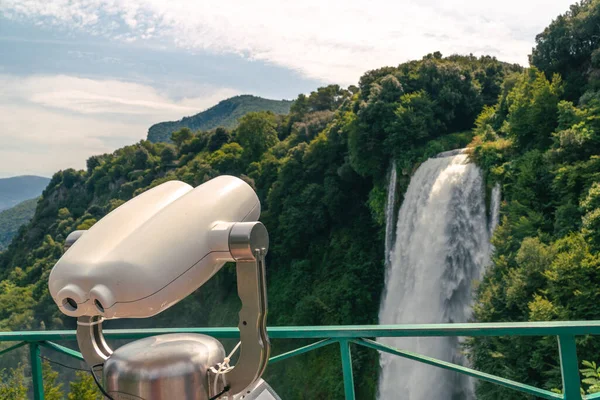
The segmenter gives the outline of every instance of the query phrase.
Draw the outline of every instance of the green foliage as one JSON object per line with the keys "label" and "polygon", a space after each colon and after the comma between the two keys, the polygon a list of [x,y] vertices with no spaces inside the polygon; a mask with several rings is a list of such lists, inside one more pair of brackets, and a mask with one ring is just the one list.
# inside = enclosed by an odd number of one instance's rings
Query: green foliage
{"label": "green foliage", "polygon": [[575,108],[572,102],[562,101],[559,105],[558,115],[559,125],[557,130],[553,135],[554,142],[553,147],[553,155],[557,161],[570,162],[587,158],[596,154],[598,146],[600,146],[600,102],[595,100]]}
{"label": "green foliage", "polygon": [[177,153],[173,147],[169,146],[165,146],[165,147],[160,154],[162,164],[168,165],[173,162],[176,158],[177,157]]}
{"label": "green foliage", "polygon": [[[62,243],[72,230],[89,228],[104,215],[143,191],[175,178],[195,186],[221,174],[236,174],[256,188],[263,210],[261,218],[274,238],[269,256],[269,325],[376,324],[384,273],[383,246],[386,175],[393,161],[397,164],[399,193],[403,193],[417,164],[440,152],[470,145],[470,157],[484,170],[487,186],[502,184],[501,222],[494,235],[493,263],[478,286],[474,317],[480,321],[506,321],[599,319],[600,267],[600,158],[598,152],[600,125],[600,94],[590,89],[577,104],[564,99],[554,60],[526,71],[490,57],[457,56],[443,57],[438,51],[419,60],[367,72],[356,87],[345,89],[333,84],[297,98],[286,117],[268,111],[243,109],[228,100],[202,114],[175,123],[159,124],[150,129],[151,140],[165,140],[172,132],[175,145],[145,141],[88,160],[87,171],[64,170],[55,174],[39,202],[34,217],[18,234],[6,251],[0,254],[0,329],[55,329],[73,325],[59,313],[47,290],[49,271],[62,253]],[[470,358],[477,369],[549,389],[561,386],[555,338],[521,337],[517,338],[478,338],[468,343]],[[116,321],[117,327],[235,325],[239,307],[233,270],[226,267],[194,294],[153,320]],[[286,367],[268,371],[266,377],[285,399],[343,397],[337,350],[328,348],[288,362]],[[376,354],[357,348],[353,355],[358,398],[374,398],[379,367]],[[479,399],[510,400],[524,396],[483,382],[477,388]],[[88,376],[79,375],[68,398],[96,399]],[[239,125],[209,132],[217,114],[226,114],[240,118]],[[590,338],[579,338],[579,354],[599,354],[600,343]],[[585,2],[576,18],[596,21],[590,8],[597,0]],[[550,53],[539,40],[533,60]],[[283,342],[277,346],[284,352],[289,345]],[[567,77],[567,90],[574,81]]]}
{"label": "green foliage", "polygon": [[582,231],[584,236],[595,250],[600,250],[600,183],[595,182],[590,189],[586,198],[582,201],[581,206],[586,213],[583,217]]}
{"label": "green foliage", "polygon": [[237,143],[229,143],[224,145],[218,150],[210,154],[206,159],[210,167],[225,174],[240,175],[243,170],[242,163],[243,148]]}
{"label": "green foliage", "polygon": [[204,111],[190,117],[185,117],[179,121],[167,122],[163,122],[150,126],[148,133],[148,140],[155,143],[169,141],[172,133],[185,127],[193,131],[208,131],[219,127],[223,127],[227,129],[232,129],[236,127],[240,118],[250,112],[270,111],[276,114],[288,114],[293,103],[286,100],[271,100],[249,95],[240,95],[221,101],[216,105]]}
{"label": "green foliage", "polygon": [[588,385],[586,393],[591,394],[600,392],[600,367],[597,366],[595,362],[584,361],[582,363],[586,368],[581,369],[580,371],[583,377],[582,383]]}
{"label": "green foliage", "polygon": [[49,362],[45,361],[42,364],[43,384],[44,398],[48,400],[64,400],[64,393],[62,389],[63,384],[58,381],[58,372],[54,371],[51,366]]}
{"label": "green foliage", "polygon": [[[262,218],[273,240],[269,258],[269,325],[336,324],[376,324],[384,273],[383,246],[384,231],[385,177],[394,156],[398,166],[400,191],[406,190],[410,174],[419,162],[441,151],[463,147],[473,138],[471,132],[448,133],[454,126],[472,127],[477,111],[486,103],[483,86],[492,93],[500,90],[501,76],[511,68],[492,59],[438,57],[387,70],[381,77],[368,73],[360,83],[369,90],[368,96],[356,88],[343,89],[335,85],[320,88],[307,96],[299,96],[288,118],[264,111],[247,113],[234,130],[216,129],[213,133],[179,128],[172,136],[176,145],[144,141],[89,160],[86,171],[69,170],[57,172],[39,202],[35,215],[0,258],[0,329],[55,329],[73,326],[73,321],[62,316],[50,297],[47,286],[49,271],[62,253],[62,243],[72,230],[86,229],[128,199],[174,178],[195,186],[223,173],[241,177],[257,190],[263,210]],[[114,322],[118,327],[236,325],[239,307],[234,271],[226,267],[198,291],[156,319]],[[290,361],[285,369],[269,370],[267,378],[285,398],[340,398],[343,392],[336,350],[327,350],[310,355],[310,368],[301,360]],[[356,388],[358,398],[373,398],[376,387],[378,366],[376,353],[357,348],[353,353],[355,375],[363,384]],[[71,392],[87,393],[84,381]],[[283,352],[290,344],[280,343]]]}
{"label": "green foliage", "polygon": [[90,228],[97,222],[96,219],[92,218],[87,218],[89,219],[86,219],[80,224],[75,228],[78,230],[86,230]]}
{"label": "green foliage", "polygon": [[423,60],[405,63],[396,68],[388,67],[368,72],[361,79],[359,101],[355,102],[352,114],[348,116],[345,129],[349,134],[350,163],[360,175],[385,176],[388,158],[406,159],[406,165],[416,161],[406,156],[429,141],[449,133],[472,128],[475,118],[485,105],[491,105],[501,90],[502,78],[519,68],[500,63],[491,57],[465,57],[455,56],[442,58],[440,53],[426,56]]}
{"label": "green foliage", "polygon": [[310,113],[321,111],[335,111],[344,101],[352,96],[352,91],[341,88],[339,85],[330,85],[328,86],[319,88],[308,96],[301,93],[292,105],[290,111],[293,117],[297,118],[301,118]]}
{"label": "green foliage", "polygon": [[76,371],[76,380],[71,382],[70,383],[70,390],[68,396],[68,400],[102,400],[103,398],[98,388],[89,372],[81,371]]}
{"label": "green foliage", "polygon": [[17,233],[20,227],[24,225],[30,221],[34,215],[38,199],[30,199],[32,200],[27,200],[13,207],[6,210],[0,211],[0,252],[7,248],[13,238]]}
{"label": "green foliage", "polygon": [[[0,303],[2,306],[0,309],[0,330],[20,330],[31,329],[33,322],[33,314],[32,309],[35,303],[33,298],[32,287],[30,285],[23,287],[16,284],[11,280],[4,280],[0,282]],[[14,278],[20,277],[23,271],[19,269],[14,271]]]}
{"label": "green foliage", "polygon": [[[571,320],[599,320],[600,314],[597,308],[600,290],[600,185],[600,159],[598,155],[600,110],[595,92],[585,92],[578,106],[564,100],[559,77],[550,73],[557,71],[541,62],[539,57],[549,50],[538,36],[538,45],[533,58],[537,65],[548,69],[540,71],[534,68],[508,78],[496,106],[484,109],[477,119],[471,157],[485,172],[489,184],[498,182],[502,184],[503,202],[501,210],[502,220],[493,237],[495,249],[491,266],[477,290],[477,301],[474,308],[475,318],[481,322]],[[476,338],[469,342],[471,360],[477,369],[529,384],[550,389],[560,386],[559,360],[555,343],[549,338]],[[478,399],[522,399],[527,397],[487,383],[477,385]],[[600,342],[591,338],[582,338],[577,341],[578,354],[596,356],[600,351]],[[566,96],[571,97],[572,84],[579,78],[568,75]],[[576,18],[595,21],[593,13],[581,12]],[[547,30],[544,34],[559,35],[551,38],[557,44],[562,33]],[[593,1],[572,7],[591,7]],[[558,29],[556,20],[550,29]],[[566,56],[554,53],[553,58]]]}
{"label": "green foliage", "polygon": [[229,131],[222,127],[218,127],[210,136],[208,143],[208,150],[212,152],[217,150],[227,143],[231,140],[231,135]]}
{"label": "green foliage", "polygon": [[398,107],[395,112],[396,117],[390,134],[384,143],[388,144],[398,152],[397,157],[401,154],[404,149],[423,143],[440,130],[441,126],[434,116],[434,104],[425,92],[420,91],[401,96]]}
{"label": "green foliage", "polygon": [[[171,140],[178,146],[176,147],[181,147],[183,143],[187,141],[193,137],[193,133],[192,132],[189,128],[185,127],[177,131],[174,131],[171,135]],[[142,152],[142,148],[138,148],[136,151],[136,155],[139,154],[143,154]]]}
{"label": "green foliage", "polygon": [[238,128],[236,130],[236,139],[243,148],[243,159],[248,163],[258,160],[266,150],[275,145],[278,141],[277,133],[276,129],[277,125],[275,115],[270,112],[255,112],[247,114],[241,118]]}
{"label": "green foliage", "polygon": [[509,137],[514,139],[519,148],[523,149],[536,148],[547,148],[552,142],[552,133],[557,125],[557,117],[558,103],[561,90],[561,84],[559,76],[554,76],[551,83],[547,80],[543,73],[532,68],[522,74],[515,86],[509,93],[506,100],[508,107],[508,116],[502,129]]}
{"label": "green foliage", "polygon": [[583,0],[572,5],[566,13],[557,17],[543,32],[536,36],[536,45],[530,58],[533,65],[544,71],[549,78],[556,73],[560,74],[566,82],[565,94],[567,99],[571,101],[577,101],[583,95],[586,90],[597,90],[600,86],[600,24],[600,0]]}
{"label": "green foliage", "polygon": [[27,400],[27,387],[25,382],[24,369],[23,365],[19,365],[18,367],[13,369],[9,372],[5,370],[0,371],[0,398],[4,400]]}

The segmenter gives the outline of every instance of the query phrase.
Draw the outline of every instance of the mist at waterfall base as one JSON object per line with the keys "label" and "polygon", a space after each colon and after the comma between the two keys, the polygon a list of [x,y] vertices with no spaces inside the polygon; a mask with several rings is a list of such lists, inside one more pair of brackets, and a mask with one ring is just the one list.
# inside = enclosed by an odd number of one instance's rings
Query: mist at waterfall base
{"label": "mist at waterfall base", "polygon": [[[488,219],[486,212],[485,193],[481,170],[475,165],[468,162],[467,156],[461,150],[442,154],[428,160],[418,168],[411,180],[398,215],[395,244],[391,250],[379,318],[379,324],[448,323],[468,322],[471,315],[473,283],[481,278],[490,258],[490,233],[497,223],[500,195],[499,186],[493,191],[490,207],[494,214]],[[382,353],[380,361],[382,368],[379,383],[379,399],[440,400],[474,399],[472,378],[389,354]],[[379,338],[379,342],[397,348],[459,364],[467,364],[458,338]],[[395,181],[389,180],[395,187]]]}

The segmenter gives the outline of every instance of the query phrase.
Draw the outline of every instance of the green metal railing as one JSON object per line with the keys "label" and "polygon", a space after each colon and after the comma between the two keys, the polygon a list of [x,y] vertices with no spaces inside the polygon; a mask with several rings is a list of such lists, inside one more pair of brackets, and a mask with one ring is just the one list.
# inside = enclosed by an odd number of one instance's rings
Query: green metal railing
{"label": "green metal railing", "polygon": [[[345,396],[347,400],[355,399],[351,351],[350,344],[358,345],[460,373],[544,399],[564,399],[569,400],[600,399],[600,393],[584,396],[580,394],[579,364],[577,359],[575,337],[585,335],[600,335],[600,321],[580,322],[499,323],[471,324],[458,324],[339,326],[272,327],[268,329],[269,337],[275,339],[317,339],[317,342],[272,357],[269,363],[275,363],[329,345],[338,344],[340,349]],[[559,394],[448,362],[443,361],[384,345],[372,339],[382,337],[480,337],[483,336],[557,336],[563,387],[563,394]],[[76,340],[75,331],[37,331],[33,332],[0,332],[0,342],[16,342],[18,343],[0,351],[0,355],[24,346],[29,346],[34,398],[36,400],[44,400],[42,369],[40,354],[40,347],[48,348],[79,360],[84,360],[80,353],[54,342]],[[239,338],[238,328],[175,328],[171,329],[118,330],[104,330],[104,336],[109,339],[136,339],[165,333],[200,333],[219,338]]]}

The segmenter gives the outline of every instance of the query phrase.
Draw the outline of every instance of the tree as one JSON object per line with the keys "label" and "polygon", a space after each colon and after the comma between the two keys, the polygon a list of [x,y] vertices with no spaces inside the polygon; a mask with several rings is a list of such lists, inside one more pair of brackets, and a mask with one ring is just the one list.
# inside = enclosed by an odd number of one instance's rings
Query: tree
{"label": "tree", "polygon": [[552,133],[557,126],[558,104],[561,91],[561,82],[560,77],[554,76],[552,81],[548,81],[542,72],[532,68],[522,74],[519,80],[507,98],[509,113],[503,130],[514,139],[520,148],[525,149],[537,148],[544,149],[550,146],[552,142]]}
{"label": "tree", "polygon": [[231,134],[226,128],[218,127],[215,132],[211,134],[208,142],[208,149],[211,153],[221,148],[224,144],[228,143],[231,139]]}
{"label": "tree", "polygon": [[71,188],[76,184],[81,181],[81,176],[78,171],[75,170],[71,168],[70,168],[63,171],[62,172],[62,181],[66,188]]}
{"label": "tree", "polygon": [[146,150],[143,146],[139,146],[136,150],[134,154],[133,163],[134,169],[142,170],[147,168],[148,162],[150,156],[148,150]]}
{"label": "tree", "polygon": [[596,103],[595,99],[591,98],[588,103],[576,108],[572,102],[564,101],[559,102],[558,107],[558,126],[557,131],[553,135],[553,156],[563,162],[567,161],[571,162],[587,158],[597,153],[597,149],[600,144],[600,105]]}
{"label": "tree", "polygon": [[177,154],[176,150],[172,147],[168,145],[161,151],[161,159],[162,163],[166,164],[170,164],[171,163],[177,158]]}
{"label": "tree", "polygon": [[179,149],[179,154],[182,155],[191,154],[189,155],[194,156],[198,153],[204,151],[207,145],[208,141],[208,134],[205,132],[198,132],[198,134],[194,135],[191,139],[184,142]]}
{"label": "tree", "polygon": [[69,209],[65,207],[58,210],[58,218],[62,220],[62,219],[66,219],[70,217],[71,215],[69,210],[67,210]]}
{"label": "tree", "polygon": [[99,390],[90,373],[85,371],[76,371],[76,380],[71,382],[70,383],[70,391],[68,395],[68,400],[102,400],[103,398]]}
{"label": "tree", "polygon": [[43,382],[44,398],[48,400],[64,400],[64,393],[62,389],[63,384],[58,381],[58,372],[54,371],[51,366],[49,362],[45,361],[42,364]]}
{"label": "tree", "polygon": [[390,74],[384,77],[381,81],[381,92],[378,98],[382,101],[389,102],[397,102],[399,98],[403,95],[404,91],[402,86],[398,79],[393,75]]}
{"label": "tree", "polygon": [[240,123],[236,131],[236,138],[239,143],[244,149],[243,155],[243,159],[247,162],[257,161],[267,149],[275,145],[278,141],[276,126],[277,126],[275,116],[272,112],[258,112],[248,113],[240,119]]}
{"label": "tree", "polygon": [[230,143],[223,146],[218,150],[212,153],[208,156],[207,160],[211,167],[223,174],[231,174],[236,175],[240,174],[241,166],[241,157],[243,153],[242,147],[237,143]]}
{"label": "tree", "polygon": [[421,91],[405,95],[400,98],[399,105],[395,112],[395,119],[390,127],[388,137],[384,143],[392,148],[394,153],[398,155],[410,148],[425,143],[426,140],[435,135],[440,127],[440,122],[434,117],[434,104],[425,92]]}
{"label": "tree", "polygon": [[299,94],[297,98],[292,104],[290,109],[290,113],[293,114],[297,115],[302,116],[310,111],[310,105],[308,99],[308,97],[304,94]]}
{"label": "tree", "polygon": [[367,102],[362,102],[355,115],[348,115],[344,130],[348,132],[348,143],[350,162],[355,171],[364,176],[382,176],[387,167],[387,161],[393,150],[388,145],[384,145],[385,141],[390,140],[388,135],[394,131],[394,125],[397,117],[396,112],[398,108],[402,87],[398,81],[393,75],[389,74],[381,78],[381,80],[370,85],[370,91]]}
{"label": "tree", "polygon": [[27,400],[27,387],[25,383],[24,370],[23,364],[18,366],[19,367],[13,369],[8,373],[4,370],[0,371],[0,398],[4,400]]}
{"label": "tree", "polygon": [[95,218],[88,218],[90,219],[85,219],[82,223],[77,226],[77,229],[80,230],[87,230],[91,228],[97,221]]}
{"label": "tree", "polygon": [[3,306],[0,310],[0,329],[5,330],[31,329],[33,322],[32,308],[34,303],[31,286],[21,287],[10,280],[4,280],[0,282],[0,302]]}
{"label": "tree", "polygon": [[308,98],[308,105],[311,111],[335,110],[350,93],[346,90],[342,89],[339,85],[329,85],[325,87],[318,88],[317,91],[313,91]]}
{"label": "tree", "polygon": [[565,81],[565,95],[568,100],[577,101],[587,89],[598,89],[597,85],[600,84],[600,16],[600,0],[583,0],[570,6],[569,11],[555,19],[543,32],[536,36],[536,45],[530,57],[530,62],[544,72],[549,79],[555,74],[560,74]]}
{"label": "tree", "polygon": [[177,131],[173,132],[171,136],[171,140],[176,144],[178,148],[185,142],[190,139],[194,136],[192,132],[189,128],[185,127]]}
{"label": "tree", "polygon": [[586,213],[583,218],[583,232],[586,238],[595,249],[600,250],[600,183],[595,182],[590,189],[585,199],[581,202],[581,206],[585,211]]}
{"label": "tree", "polygon": [[101,165],[103,160],[104,156],[100,155],[101,156],[92,156],[86,161],[87,171],[89,173],[90,173],[97,167]]}

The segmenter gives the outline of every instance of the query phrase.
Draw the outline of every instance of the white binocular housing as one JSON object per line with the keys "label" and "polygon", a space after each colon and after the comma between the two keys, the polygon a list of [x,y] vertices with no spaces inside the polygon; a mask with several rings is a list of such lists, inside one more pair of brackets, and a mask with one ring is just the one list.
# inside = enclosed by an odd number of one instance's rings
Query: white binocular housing
{"label": "white binocular housing", "polygon": [[166,182],[136,197],[113,211],[84,233],[75,232],[76,242],[56,264],[50,275],[49,286],[51,296],[64,314],[75,317],[100,315],[106,319],[117,318],[145,318],[160,313],[187,296],[213,276],[228,261],[234,261],[235,249],[230,248],[229,234],[236,223],[257,220],[260,214],[260,203],[253,189],[242,180],[231,176],[220,176],[194,189],[188,184],[178,181]]}
{"label": "white binocular housing", "polygon": [[[108,214],[87,231],[77,231],[68,236],[65,245],[68,249],[52,270],[49,279],[49,288],[52,298],[64,314],[77,318],[77,339],[81,353],[94,372],[102,370],[106,391],[112,399],[170,400],[174,398],[185,400],[205,400],[227,394],[249,393],[259,383],[269,358],[270,346],[266,328],[267,309],[265,259],[269,241],[266,229],[258,220],[260,213],[260,202],[254,190],[241,179],[230,176],[220,176],[194,188],[184,182],[172,181],[161,184],[132,199]],[[224,369],[225,352],[221,343],[208,335],[172,334],[143,339],[121,347],[113,352],[104,339],[101,326],[104,319],[151,317],[174,305],[205,283],[228,261],[235,261],[239,296],[242,304],[239,314],[240,355],[235,366]]]}

